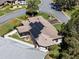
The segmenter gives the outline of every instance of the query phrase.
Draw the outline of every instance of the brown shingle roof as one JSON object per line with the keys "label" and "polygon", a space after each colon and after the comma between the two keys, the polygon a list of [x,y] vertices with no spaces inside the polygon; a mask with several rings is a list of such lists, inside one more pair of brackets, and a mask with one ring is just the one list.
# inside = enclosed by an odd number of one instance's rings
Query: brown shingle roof
{"label": "brown shingle roof", "polygon": [[25,26],[19,26],[21,27],[17,27],[17,28],[20,34],[21,33],[29,31],[27,27]]}
{"label": "brown shingle roof", "polygon": [[26,22],[24,21],[21,23],[25,26],[21,26],[17,27],[19,33],[21,33],[29,31],[31,28],[29,25],[29,22],[27,20]]}
{"label": "brown shingle roof", "polygon": [[61,37],[62,36],[59,36],[57,31],[55,27],[52,25],[46,20],[42,17],[40,16],[35,17],[29,18],[29,21],[33,23],[38,22],[39,22],[44,25],[43,30],[42,28],[41,32],[37,38],[35,38],[35,39],[40,46],[49,46],[55,44],[53,40]]}
{"label": "brown shingle roof", "polygon": [[[18,28],[19,32],[24,32],[25,31],[26,32],[28,28],[28,32],[29,30],[30,32],[31,33],[33,37],[37,42],[40,46],[49,46],[55,44],[53,40],[61,37],[62,36],[59,36],[57,31],[55,27],[52,25],[46,20],[42,17],[41,16],[38,16],[29,18],[28,17],[29,21],[26,21],[22,22],[23,26],[24,26],[22,30],[22,28]],[[25,27],[25,28],[24,29],[24,27]]]}

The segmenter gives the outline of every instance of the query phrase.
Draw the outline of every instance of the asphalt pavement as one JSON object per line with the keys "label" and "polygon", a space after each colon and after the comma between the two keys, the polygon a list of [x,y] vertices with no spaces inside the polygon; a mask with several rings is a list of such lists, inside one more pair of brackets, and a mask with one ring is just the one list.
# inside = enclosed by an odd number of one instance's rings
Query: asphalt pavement
{"label": "asphalt pavement", "polygon": [[57,11],[51,8],[50,3],[51,5],[52,0],[41,0],[41,4],[39,6],[39,10],[42,12],[44,12],[52,15],[56,17],[54,18],[56,18],[63,23],[67,23],[70,18],[70,17],[64,14],[62,13],[64,12],[58,11]]}
{"label": "asphalt pavement", "polygon": [[[57,10],[51,9],[50,3],[51,5],[52,0],[41,0],[41,4],[39,6],[39,11],[47,13],[52,15],[56,18],[61,22],[63,23],[67,23],[70,18],[70,17],[64,14],[60,11],[55,11]],[[13,19],[11,18],[15,18],[22,15],[26,13],[26,9],[19,9],[21,10],[17,10],[6,14],[2,16],[0,16],[0,23],[3,23],[7,21]]]}
{"label": "asphalt pavement", "polygon": [[8,20],[12,20],[10,19],[15,18],[22,15],[26,13],[26,10],[24,9],[19,9],[21,10],[17,10],[6,14],[2,16],[0,16],[0,23],[3,23],[7,21]]}

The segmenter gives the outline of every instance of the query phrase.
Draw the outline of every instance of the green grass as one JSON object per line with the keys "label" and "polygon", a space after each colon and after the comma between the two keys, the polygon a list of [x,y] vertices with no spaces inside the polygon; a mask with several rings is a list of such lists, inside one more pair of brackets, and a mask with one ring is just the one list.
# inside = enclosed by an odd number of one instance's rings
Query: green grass
{"label": "green grass", "polygon": [[0,9],[0,16],[1,16],[12,11],[15,11],[10,9],[11,7],[11,5],[5,5],[4,7]]}
{"label": "green grass", "polygon": [[24,40],[24,38],[20,38],[19,34],[18,33],[14,33],[16,34],[10,35],[8,36],[16,39],[19,40],[32,44],[32,40],[31,39],[27,41]]}
{"label": "green grass", "polygon": [[[21,21],[26,20],[27,20],[28,16],[24,14],[25,15],[20,16],[15,19],[10,20],[5,23],[1,24],[0,25],[0,36],[2,36],[7,33],[11,31],[16,27],[21,24]],[[5,30],[4,31],[4,29],[5,29]]]}
{"label": "green grass", "polygon": [[28,16],[25,14],[23,15],[22,15],[18,17],[17,18],[21,20],[27,20]]}
{"label": "green grass", "polygon": [[72,9],[70,10],[66,10],[65,13],[69,16],[73,15],[72,14],[75,10],[76,9]]}
{"label": "green grass", "polygon": [[27,9],[27,5],[21,5],[23,9]]}
{"label": "green grass", "polygon": [[16,39],[18,39],[20,40],[21,39],[18,35],[18,33],[16,33],[14,34],[9,36]]}
{"label": "green grass", "polygon": [[19,21],[15,19],[12,20],[7,22],[3,24],[0,24],[0,36],[2,36],[7,33],[14,29],[14,28],[20,24],[20,21]]}
{"label": "green grass", "polygon": [[39,11],[38,16],[41,16],[48,20],[49,19],[49,15],[46,13],[40,12]]}
{"label": "green grass", "polygon": [[[36,4],[40,4],[42,2],[39,0],[35,0],[37,1]],[[27,2],[31,0],[25,0]]]}
{"label": "green grass", "polygon": [[72,13],[76,10],[79,9],[79,6],[76,6],[74,7],[70,10],[66,10],[65,13],[69,16],[71,17]]}
{"label": "green grass", "polygon": [[53,45],[51,46],[50,47],[49,56],[51,56],[53,58],[57,57],[58,55],[59,57],[59,51],[60,47],[57,45]]}
{"label": "green grass", "polygon": [[0,16],[4,15],[6,13],[10,12],[10,8],[9,10],[10,6],[8,5],[7,5],[1,9],[0,10]]}
{"label": "green grass", "polygon": [[0,11],[0,16],[5,15],[3,14],[5,13]]}
{"label": "green grass", "polygon": [[61,30],[61,25],[63,24],[58,23],[60,24],[54,24],[55,28],[59,31]]}

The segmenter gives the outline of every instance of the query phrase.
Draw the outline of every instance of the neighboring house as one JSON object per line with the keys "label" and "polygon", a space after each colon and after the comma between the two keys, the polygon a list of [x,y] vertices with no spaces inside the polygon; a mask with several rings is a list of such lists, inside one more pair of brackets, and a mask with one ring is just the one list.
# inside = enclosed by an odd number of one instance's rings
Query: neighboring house
{"label": "neighboring house", "polygon": [[27,4],[26,1],[27,0],[19,0],[19,4]]}
{"label": "neighboring house", "polygon": [[16,0],[15,3],[16,4],[22,4],[20,5],[26,4],[26,0]]}
{"label": "neighboring house", "polygon": [[6,2],[12,2],[14,0],[0,0],[0,6],[4,5]]}
{"label": "neighboring house", "polygon": [[27,35],[31,36],[33,42],[37,44],[38,46],[43,47],[48,47],[48,46],[61,43],[62,39],[61,40],[61,36],[59,36],[57,31],[55,27],[42,17],[40,16],[38,16],[34,17],[28,18],[28,21],[23,21],[22,24],[24,25],[17,27],[18,32],[20,35],[21,36],[27,36]]}
{"label": "neighboring house", "polygon": [[0,4],[1,6],[7,3],[11,3],[18,4],[26,4],[26,1],[24,0],[0,0]]}
{"label": "neighboring house", "polygon": [[0,37],[0,59],[44,59],[45,55],[48,53],[46,52],[41,51],[38,49],[36,49],[28,45],[17,42],[10,39]]}

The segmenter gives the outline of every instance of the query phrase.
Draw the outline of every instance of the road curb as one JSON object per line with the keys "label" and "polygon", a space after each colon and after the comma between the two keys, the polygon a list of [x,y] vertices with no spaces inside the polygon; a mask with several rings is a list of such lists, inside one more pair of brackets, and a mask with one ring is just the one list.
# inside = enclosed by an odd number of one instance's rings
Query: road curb
{"label": "road curb", "polygon": [[67,17],[68,17],[69,20],[70,18],[63,10],[62,13]]}

